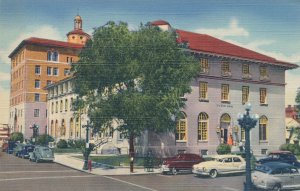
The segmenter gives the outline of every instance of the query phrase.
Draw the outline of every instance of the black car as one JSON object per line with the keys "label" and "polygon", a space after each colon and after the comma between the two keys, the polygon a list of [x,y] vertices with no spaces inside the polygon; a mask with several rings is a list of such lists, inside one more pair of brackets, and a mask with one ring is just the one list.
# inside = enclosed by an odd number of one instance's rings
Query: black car
{"label": "black car", "polygon": [[8,154],[12,154],[14,149],[17,145],[15,141],[13,141],[9,140],[8,142],[8,146],[7,150],[6,150]]}
{"label": "black car", "polygon": [[289,151],[272,151],[274,152],[270,152],[266,158],[263,158],[257,161],[258,164],[263,164],[269,162],[281,162],[290,164],[299,168],[300,168],[300,164],[295,155],[293,154]]}
{"label": "black car", "polygon": [[22,158],[29,158],[29,153],[32,152],[33,152],[35,146],[33,145],[25,145],[21,148],[23,149],[20,151],[18,156]]}

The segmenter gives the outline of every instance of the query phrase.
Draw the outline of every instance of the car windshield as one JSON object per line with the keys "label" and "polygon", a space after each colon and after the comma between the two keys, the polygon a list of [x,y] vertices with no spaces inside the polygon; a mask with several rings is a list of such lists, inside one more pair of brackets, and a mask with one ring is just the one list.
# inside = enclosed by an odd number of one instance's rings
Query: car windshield
{"label": "car windshield", "polygon": [[272,170],[267,166],[263,165],[259,165],[255,167],[255,170],[258,171],[265,173],[268,173]]}

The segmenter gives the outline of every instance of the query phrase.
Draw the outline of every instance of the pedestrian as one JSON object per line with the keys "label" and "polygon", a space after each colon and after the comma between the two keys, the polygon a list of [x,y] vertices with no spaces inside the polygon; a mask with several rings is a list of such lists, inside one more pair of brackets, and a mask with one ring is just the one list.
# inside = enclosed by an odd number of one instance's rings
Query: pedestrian
{"label": "pedestrian", "polygon": [[240,153],[241,152],[243,152],[244,148],[243,143],[240,139],[239,144]]}

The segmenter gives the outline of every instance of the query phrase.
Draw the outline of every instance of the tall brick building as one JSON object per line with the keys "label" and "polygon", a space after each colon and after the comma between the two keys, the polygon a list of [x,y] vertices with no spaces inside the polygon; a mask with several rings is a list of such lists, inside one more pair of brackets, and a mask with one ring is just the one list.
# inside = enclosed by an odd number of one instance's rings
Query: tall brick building
{"label": "tall brick building", "polygon": [[46,103],[47,99],[47,91],[43,88],[50,84],[61,80],[69,76],[69,72],[71,67],[70,63],[78,61],[78,54],[90,36],[82,30],[82,19],[78,14],[74,20],[74,29],[67,34],[67,42],[32,37],[24,40],[13,50],[9,56],[11,60],[11,79],[10,102],[10,109],[9,126],[13,132],[22,132],[26,138],[30,138],[32,135],[32,130],[29,128],[34,124],[38,125],[40,134],[46,133],[47,123],[47,107]]}

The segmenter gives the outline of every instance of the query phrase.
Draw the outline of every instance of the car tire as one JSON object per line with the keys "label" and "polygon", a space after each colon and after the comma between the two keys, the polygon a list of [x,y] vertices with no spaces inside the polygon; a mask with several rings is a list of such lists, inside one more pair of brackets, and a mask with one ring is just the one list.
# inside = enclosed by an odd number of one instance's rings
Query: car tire
{"label": "car tire", "polygon": [[281,185],[280,184],[276,184],[273,188],[272,190],[275,191],[281,191],[282,189],[281,190]]}
{"label": "car tire", "polygon": [[218,174],[217,170],[213,169],[209,172],[209,176],[212,178],[216,178]]}
{"label": "car tire", "polygon": [[177,173],[178,173],[176,168],[175,167],[171,169],[172,176],[173,175],[177,175]]}

